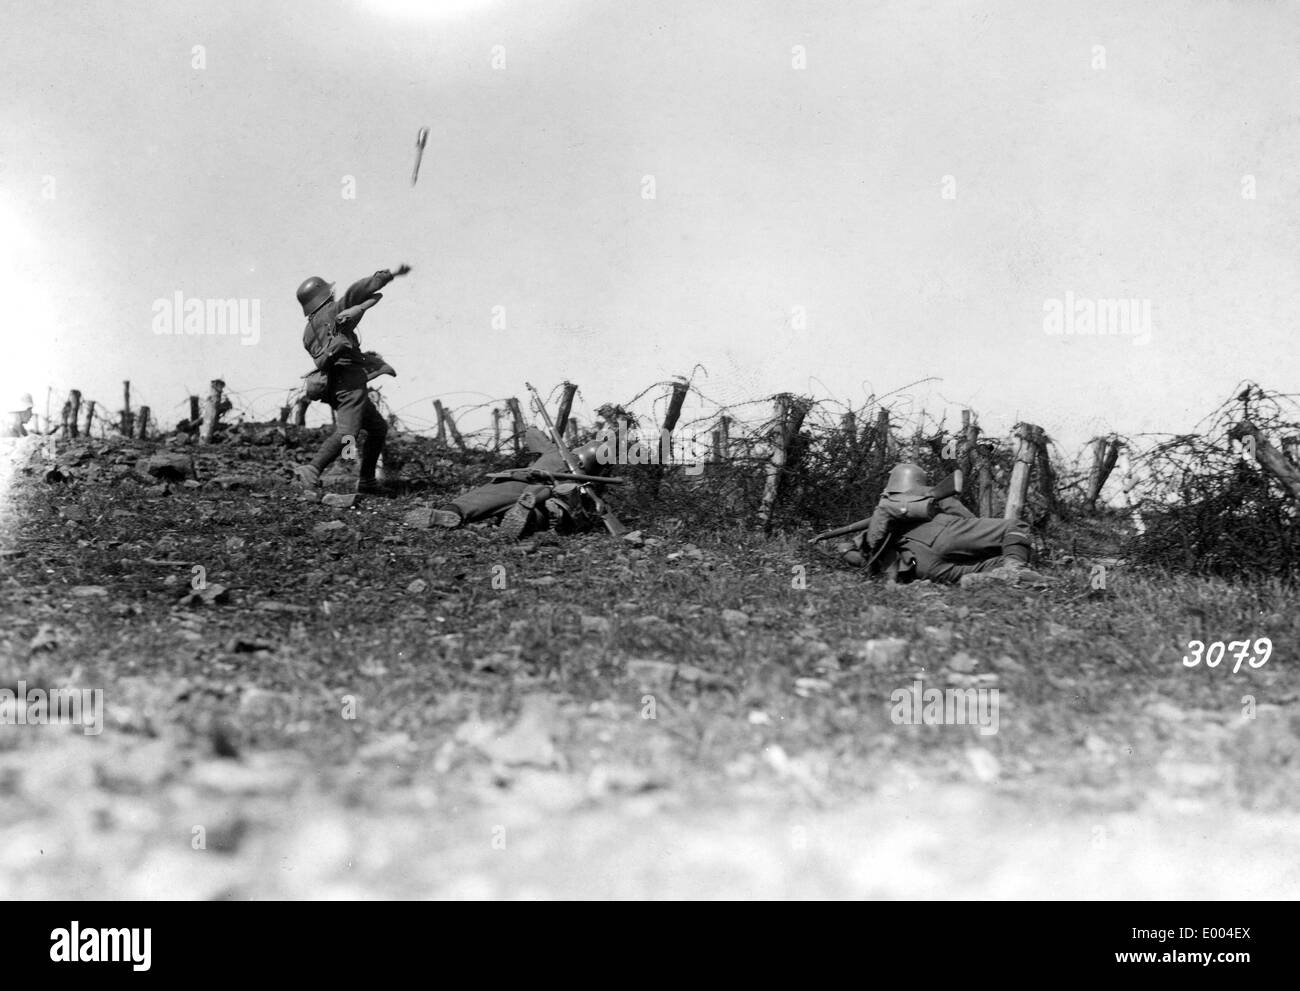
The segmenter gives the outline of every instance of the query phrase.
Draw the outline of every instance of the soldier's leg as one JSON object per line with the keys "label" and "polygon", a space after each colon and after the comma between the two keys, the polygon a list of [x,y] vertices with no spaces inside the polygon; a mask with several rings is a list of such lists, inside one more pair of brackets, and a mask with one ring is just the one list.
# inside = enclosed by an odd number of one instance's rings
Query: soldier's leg
{"label": "soldier's leg", "polygon": [[508,509],[529,488],[524,482],[504,480],[477,487],[462,494],[442,509],[456,513],[465,524],[489,518]]}
{"label": "soldier's leg", "polygon": [[362,481],[374,480],[377,462],[382,452],[387,433],[387,423],[369,398],[368,390],[363,390],[365,397],[361,415],[361,426],[365,433],[363,446],[361,451],[358,478]]}
{"label": "soldier's leg", "polygon": [[330,378],[330,401],[335,413],[335,430],[322,444],[312,462],[312,467],[319,473],[323,473],[342,451],[345,437],[351,436],[356,440],[362,428],[365,409],[368,404],[364,369],[346,367],[332,371]]}
{"label": "soldier's leg", "polygon": [[934,581],[957,582],[964,576],[1005,566],[1023,566],[1028,563],[1031,548],[1027,527],[1021,520],[1001,520],[989,518],[960,519],[949,525],[931,545],[904,539],[904,545],[916,559],[916,577]]}
{"label": "soldier's leg", "polygon": [[989,518],[961,519],[947,527],[935,541],[932,549],[940,557],[958,564],[976,564],[986,560],[1004,557],[1023,565],[1029,563],[1031,550],[1028,526],[1021,520],[1004,520]]}

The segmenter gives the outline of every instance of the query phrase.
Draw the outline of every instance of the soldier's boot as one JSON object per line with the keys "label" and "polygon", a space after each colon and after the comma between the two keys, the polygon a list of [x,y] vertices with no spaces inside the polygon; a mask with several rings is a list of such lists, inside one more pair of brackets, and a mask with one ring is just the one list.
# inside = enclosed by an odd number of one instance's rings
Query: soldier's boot
{"label": "soldier's boot", "polygon": [[359,479],[356,488],[356,494],[362,496],[392,498],[397,494],[395,487],[386,481],[374,478],[368,479]]}
{"label": "soldier's boot", "polygon": [[444,528],[451,529],[459,528],[463,522],[463,518],[459,513],[452,509],[434,509],[431,514],[431,525]]}
{"label": "soldier's boot", "polygon": [[294,485],[304,491],[311,491],[318,490],[321,486],[321,478],[319,470],[310,464],[296,466],[294,470]]}
{"label": "soldier's boot", "polygon": [[966,588],[996,582],[1039,588],[1047,588],[1055,584],[1056,580],[1031,569],[1020,559],[1012,557],[1004,557],[999,565],[987,571],[973,573],[963,576],[959,583],[961,587]]}
{"label": "soldier's boot", "polygon": [[527,492],[521,494],[515,504],[508,509],[504,515],[500,527],[502,535],[508,539],[518,539],[524,536],[530,525],[537,499],[533,493]]}

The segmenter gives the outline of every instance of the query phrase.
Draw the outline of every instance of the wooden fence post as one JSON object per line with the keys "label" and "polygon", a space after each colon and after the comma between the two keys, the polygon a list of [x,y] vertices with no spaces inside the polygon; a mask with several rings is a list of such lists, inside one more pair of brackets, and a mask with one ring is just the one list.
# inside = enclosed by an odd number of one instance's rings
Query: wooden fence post
{"label": "wooden fence post", "polygon": [[440,418],[446,425],[447,431],[458,450],[464,452],[466,448],[464,441],[460,433],[450,412],[440,406],[439,411]]}
{"label": "wooden fence post", "polygon": [[1019,519],[1025,508],[1031,469],[1036,457],[1035,432],[1040,429],[1031,424],[1021,423],[1016,426],[1014,433],[1018,440],[1015,460],[1008,489],[1004,519]]}
{"label": "wooden fence post", "polygon": [[206,444],[214,442],[222,410],[223,392],[225,384],[222,379],[215,379],[210,381],[210,391],[205,406],[201,434],[201,441]]}
{"label": "wooden fence post", "polygon": [[120,430],[123,435],[128,438],[133,436],[133,418],[130,403],[130,382],[127,380],[123,382],[124,392],[124,407],[121,413],[120,426]]}
{"label": "wooden fence post", "polygon": [[1101,491],[1117,463],[1120,446],[1118,439],[1112,436],[1095,438],[1091,443],[1093,458],[1086,494],[1086,507],[1089,512],[1095,512]]}
{"label": "wooden fence post", "polygon": [[1300,435],[1290,435],[1282,439],[1283,451],[1287,458],[1295,465],[1300,467]]}
{"label": "wooden fence post", "polygon": [[147,439],[147,432],[149,424],[150,414],[150,406],[144,405],[139,408],[136,425],[135,424],[137,438],[142,439]]}
{"label": "wooden fence post", "polygon": [[86,408],[86,418],[85,433],[87,437],[91,437],[94,419],[96,403],[94,400],[88,400]]}
{"label": "wooden fence post", "polygon": [[512,440],[514,456],[519,457],[522,453],[522,447],[525,425],[518,398],[512,397],[507,400],[507,407],[511,415],[513,433]]}
{"label": "wooden fence post", "polygon": [[986,443],[977,444],[976,453],[978,468],[978,510],[980,517],[994,518],[994,485],[992,469],[992,463],[993,445]]}
{"label": "wooden fence post", "polygon": [[772,517],[780,492],[781,480],[787,469],[794,466],[790,450],[799,433],[804,419],[811,406],[811,401],[801,397],[794,397],[789,394],[781,394],[775,398],[776,419],[773,441],[773,453],[767,465],[764,490],[759,510],[759,521],[765,531],[770,529]]}
{"label": "wooden fence post", "polygon": [[726,462],[730,455],[730,417],[724,414],[718,420],[712,435],[713,458],[714,462],[720,464]]}
{"label": "wooden fence post", "polygon": [[[295,402],[292,417],[292,425],[300,427],[305,426],[305,416],[310,403],[306,398],[299,397]],[[196,401],[196,396],[191,398]]]}
{"label": "wooden fence post", "polygon": [[61,411],[61,420],[60,435],[62,439],[66,440],[74,436],[73,432],[75,428],[72,418],[72,404],[70,398],[64,402]]}
{"label": "wooden fence post", "polygon": [[1232,427],[1229,431],[1229,437],[1238,441],[1248,437],[1253,448],[1255,460],[1271,474],[1295,500],[1300,501],[1300,469],[1294,465],[1276,448],[1267,439],[1258,428],[1250,420],[1243,420]]}
{"label": "wooden fence post", "polygon": [[69,401],[71,408],[71,413],[69,425],[71,437],[76,438],[80,435],[79,422],[82,397],[81,391],[73,388],[70,392]]}
{"label": "wooden fence post", "polygon": [[556,416],[554,421],[558,429],[564,429],[569,419],[575,394],[577,389],[577,385],[566,380],[563,386]]}
{"label": "wooden fence post", "polygon": [[435,409],[437,424],[435,442],[440,447],[446,446],[447,440],[445,426],[445,412],[440,400],[434,400],[433,403]]}
{"label": "wooden fence post", "polygon": [[492,449],[494,453],[499,453],[501,445],[501,423],[502,409],[495,407],[492,410],[493,445]]}

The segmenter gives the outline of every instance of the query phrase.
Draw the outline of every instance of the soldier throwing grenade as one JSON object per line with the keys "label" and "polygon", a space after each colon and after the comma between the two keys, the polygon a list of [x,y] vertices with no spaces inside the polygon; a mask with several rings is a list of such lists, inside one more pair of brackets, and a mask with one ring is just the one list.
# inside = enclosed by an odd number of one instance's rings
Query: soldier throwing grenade
{"label": "soldier throwing grenade", "polygon": [[294,470],[298,486],[310,490],[319,486],[321,474],[342,452],[346,437],[359,438],[363,429],[366,435],[360,448],[358,494],[380,495],[386,493],[374,475],[387,433],[387,424],[369,398],[367,382],[377,374],[396,374],[376,353],[361,351],[356,329],[365,312],[383,298],[380,290],[397,276],[405,275],[411,268],[403,263],[396,271],[382,270],[349,286],[341,301],[335,299],[333,285],[316,276],[307,278],[297,289],[297,298],[307,319],[303,342],[319,373],[327,376],[323,398],[336,412],[336,429],[323,443],[312,462]]}

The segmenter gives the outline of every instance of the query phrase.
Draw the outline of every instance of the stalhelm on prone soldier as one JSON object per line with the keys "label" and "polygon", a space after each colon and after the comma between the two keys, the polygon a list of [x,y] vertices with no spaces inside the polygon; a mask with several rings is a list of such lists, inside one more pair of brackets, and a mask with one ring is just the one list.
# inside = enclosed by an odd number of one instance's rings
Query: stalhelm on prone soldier
{"label": "stalhelm on prone soldier", "polygon": [[[517,539],[548,528],[562,534],[588,530],[596,524],[596,518],[578,483],[554,479],[551,474],[569,472],[560,451],[539,432],[529,430],[529,447],[541,453],[528,467],[503,473],[492,481],[463,493],[449,503],[433,511],[432,524],[449,529],[499,517],[501,535]],[[608,468],[597,459],[598,442],[592,442],[570,452],[583,475],[598,476],[606,474]]]}
{"label": "stalhelm on prone soldier", "polygon": [[24,393],[12,401],[7,408],[3,432],[0,436],[12,438],[20,438],[29,435],[25,425],[32,419],[33,400],[30,394]]}
{"label": "stalhelm on prone soldier", "polygon": [[925,470],[913,463],[900,463],[892,470],[876,508],[865,527],[854,523],[855,535],[835,547],[845,562],[867,568],[868,574],[901,583],[922,579],[966,585],[995,580],[1032,585],[1046,584],[1049,579],[1029,569],[1032,551],[1028,527],[1023,521],[976,517],[958,500],[959,476],[931,488]]}
{"label": "stalhelm on prone soldier", "polygon": [[295,469],[295,481],[305,490],[319,487],[321,474],[341,454],[347,437],[352,436],[359,445],[358,494],[387,494],[374,475],[387,433],[387,424],[370,399],[367,386],[369,380],[379,374],[396,374],[377,354],[362,351],[356,329],[367,310],[383,299],[380,290],[396,277],[411,271],[404,263],[394,271],[382,270],[349,286],[340,301],[334,297],[333,285],[314,275],[303,281],[296,293],[307,321],[302,341],[317,369],[308,379],[307,397],[324,399],[335,411],[336,425],[332,434],[324,441],[312,461]]}

